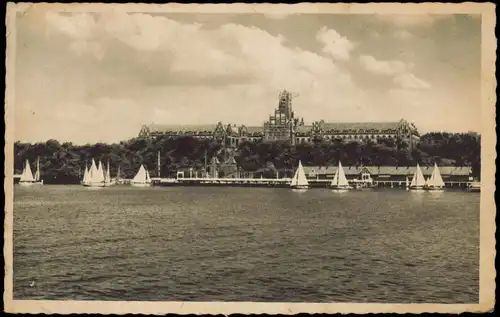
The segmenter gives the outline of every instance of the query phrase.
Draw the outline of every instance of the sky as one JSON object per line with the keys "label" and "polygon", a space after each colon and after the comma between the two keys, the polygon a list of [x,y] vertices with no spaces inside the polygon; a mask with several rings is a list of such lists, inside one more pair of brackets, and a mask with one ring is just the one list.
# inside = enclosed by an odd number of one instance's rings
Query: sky
{"label": "sky", "polygon": [[214,124],[218,122],[260,127],[277,106],[279,92],[285,88],[294,94],[293,106],[296,115],[304,118],[305,125],[321,119],[330,122],[394,121],[403,118],[415,124],[421,133],[432,131],[466,132],[480,130],[481,18],[473,15],[444,15],[302,14],[277,15],[253,14],[132,13],[120,12],[88,13],[63,13],[31,9],[16,18],[15,99],[15,139],[25,142],[36,142],[51,139],[78,144],[101,142],[115,142],[135,137],[143,124]]}

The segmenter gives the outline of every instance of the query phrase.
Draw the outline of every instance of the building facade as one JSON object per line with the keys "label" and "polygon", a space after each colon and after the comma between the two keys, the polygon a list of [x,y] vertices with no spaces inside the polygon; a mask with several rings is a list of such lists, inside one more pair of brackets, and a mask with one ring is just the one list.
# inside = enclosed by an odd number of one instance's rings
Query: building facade
{"label": "building facade", "polygon": [[[416,166],[344,166],[343,168],[347,179],[352,180],[360,180],[365,174],[375,181],[389,181],[404,182],[407,178],[411,179],[416,171]],[[440,173],[444,181],[465,182],[472,180],[472,167],[439,166]],[[324,180],[333,178],[338,168],[337,166],[304,166],[304,171],[308,179],[315,179]],[[423,174],[426,179],[430,177],[435,166],[420,166]]]}
{"label": "building facade", "polygon": [[303,118],[297,118],[293,110],[292,103],[293,95],[285,90],[279,94],[278,105],[274,112],[262,126],[250,126],[229,124],[225,125],[220,122],[213,125],[143,125],[139,133],[140,138],[170,137],[174,138],[188,136],[200,139],[214,139],[229,147],[237,147],[241,142],[250,141],[288,141],[294,144],[312,142],[316,140],[332,140],[365,142],[369,140],[375,141],[383,138],[404,141],[411,147],[420,140],[420,135],[414,124],[402,119],[395,122],[328,123],[323,121],[314,122],[310,125],[305,125]]}

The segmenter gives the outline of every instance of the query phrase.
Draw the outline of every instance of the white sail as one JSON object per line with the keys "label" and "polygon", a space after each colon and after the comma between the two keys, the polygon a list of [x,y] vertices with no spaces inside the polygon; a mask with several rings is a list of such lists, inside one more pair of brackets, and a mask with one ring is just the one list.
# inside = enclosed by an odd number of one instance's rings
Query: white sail
{"label": "white sail", "polygon": [[338,185],[339,173],[339,169],[337,169],[335,173],[334,177],[331,183],[331,186],[336,186]]}
{"label": "white sail", "polygon": [[99,161],[98,171],[98,175],[100,182],[104,182],[105,180],[105,178],[104,169],[101,161]]}
{"label": "white sail", "polygon": [[89,170],[85,164],[85,167],[82,183],[85,184],[89,182]]}
{"label": "white sail", "polygon": [[90,167],[85,166],[84,176],[81,184],[87,187],[101,187],[105,186],[103,170],[102,169],[102,164],[99,160],[99,166],[97,166],[94,159],[92,159],[92,162]]}
{"label": "white sail", "polygon": [[23,170],[20,180],[20,182],[34,182],[34,178],[31,170],[30,165],[28,160],[26,160],[24,169]]}
{"label": "white sail", "polygon": [[418,163],[417,162],[417,167],[412,179],[410,186],[411,187],[420,187],[425,185],[426,183],[426,181],[421,169]]}
{"label": "white sail", "polygon": [[295,186],[305,186],[309,185],[302,165],[300,160],[299,162],[299,165],[290,184],[290,186],[294,187]]}
{"label": "white sail", "polygon": [[146,178],[145,182],[147,183],[151,183],[151,180],[150,175],[148,170],[146,170]]}
{"label": "white sail", "polygon": [[434,169],[430,178],[427,183],[428,186],[435,187],[444,187],[445,185],[440,173],[439,169],[436,163],[435,162]]}
{"label": "white sail", "polygon": [[92,161],[91,165],[89,169],[89,181],[93,179],[97,173],[98,170],[94,159],[92,159]]}
{"label": "white sail", "polygon": [[339,165],[338,169],[339,173],[338,180],[338,184],[336,185],[344,187],[349,185],[348,181],[345,175],[345,173],[342,166],[340,161],[339,160]]}
{"label": "white sail", "polygon": [[345,171],[344,171],[341,163],[339,160],[339,165],[332,181],[330,185],[333,187],[349,187],[349,183],[345,175]]}
{"label": "white sail", "polygon": [[90,170],[90,174],[89,183],[102,183],[104,179],[102,168],[102,163],[100,162],[99,164],[100,168],[97,167],[95,162],[93,158],[92,160],[92,164]]}
{"label": "white sail", "polygon": [[110,171],[109,162],[108,160],[106,173],[105,180],[107,182],[111,182]]}
{"label": "white sail", "polygon": [[412,177],[412,180],[410,184],[410,187],[416,186],[416,178],[417,172],[415,172]]}
{"label": "white sail", "polygon": [[300,161],[299,160],[298,174],[297,181],[297,185],[302,186],[308,185],[308,182],[305,173],[303,169],[303,167]]}
{"label": "white sail", "polygon": [[295,173],[291,181],[290,186],[295,186],[297,185],[298,173],[299,173],[298,168],[295,172]]}
{"label": "white sail", "polygon": [[146,183],[147,181],[147,172],[144,167],[145,166],[141,165],[138,172],[137,173],[134,178],[133,177],[132,183]]}
{"label": "white sail", "polygon": [[40,173],[39,158],[37,158],[37,164],[34,178],[36,182],[39,182],[40,180]]}
{"label": "white sail", "polygon": [[101,161],[99,161],[98,170],[98,178],[99,182],[104,182],[105,180],[105,172]]}

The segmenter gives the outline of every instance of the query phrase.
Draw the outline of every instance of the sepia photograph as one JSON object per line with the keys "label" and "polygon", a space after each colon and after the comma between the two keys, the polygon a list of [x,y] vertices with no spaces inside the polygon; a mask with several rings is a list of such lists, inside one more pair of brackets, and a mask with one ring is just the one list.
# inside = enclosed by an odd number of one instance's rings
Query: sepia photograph
{"label": "sepia photograph", "polygon": [[418,312],[484,312],[493,309],[495,288],[495,102],[495,5],[491,3],[435,4],[231,4],[227,5],[63,4],[7,4],[5,132],[5,311],[22,313],[254,314]]}

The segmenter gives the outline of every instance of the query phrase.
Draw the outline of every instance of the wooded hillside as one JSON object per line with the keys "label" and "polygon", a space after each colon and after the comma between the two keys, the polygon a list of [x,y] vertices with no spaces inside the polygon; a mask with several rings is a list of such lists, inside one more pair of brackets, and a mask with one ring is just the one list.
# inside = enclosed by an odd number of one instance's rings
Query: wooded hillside
{"label": "wooded hillside", "polygon": [[435,162],[439,165],[472,166],[474,176],[479,177],[480,169],[480,136],[475,134],[439,133],[429,133],[422,136],[420,144],[411,150],[405,142],[398,143],[390,139],[384,139],[369,143],[345,142],[341,140],[319,141],[307,144],[292,145],[286,142],[260,143],[244,142],[235,150],[224,149],[213,140],[199,140],[189,137],[185,137],[177,139],[159,138],[155,140],[133,139],[115,144],[106,144],[100,143],[82,146],[50,140],[44,143],[31,144],[15,142],[15,174],[21,173],[26,158],[33,164],[40,157],[41,174],[45,183],[79,183],[86,162],[90,164],[91,158],[100,159],[105,163],[109,161],[112,176],[116,175],[118,165],[121,170],[121,177],[131,179],[141,164],[145,164],[153,177],[157,176],[157,154],[160,150],[162,177],[173,176],[179,168],[185,167],[204,168],[206,155],[208,165],[212,156],[217,156],[221,162],[229,155],[234,155],[238,164],[246,171],[255,171],[270,165],[279,170],[293,170],[301,159],[303,165],[337,165],[339,158],[344,166],[355,165],[376,165],[409,166],[417,164],[429,165]]}

